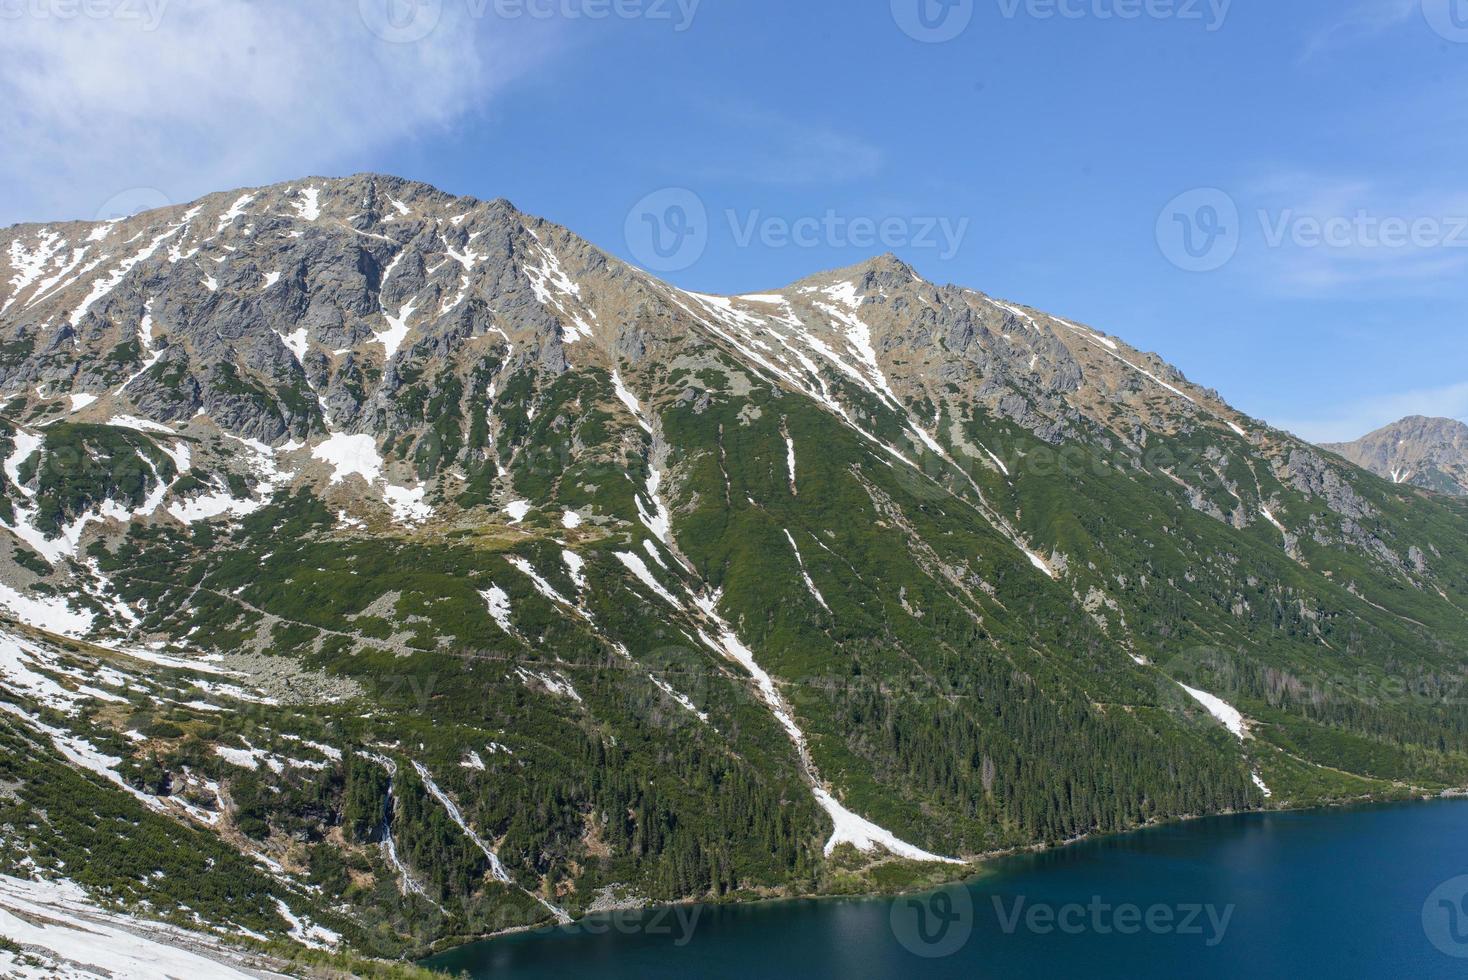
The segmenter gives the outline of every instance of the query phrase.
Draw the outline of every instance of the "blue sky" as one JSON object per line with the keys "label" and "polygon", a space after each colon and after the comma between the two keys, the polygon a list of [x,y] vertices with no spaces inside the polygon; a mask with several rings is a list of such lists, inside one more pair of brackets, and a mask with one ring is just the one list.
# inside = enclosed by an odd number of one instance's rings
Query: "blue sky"
{"label": "blue sky", "polygon": [[[623,0],[0,0],[0,223],[93,216],[143,201],[185,201],[204,192],[319,173],[394,172],[476,197],[504,197],[695,290],[747,293],[891,249],[932,280],[957,282],[1095,325],[1165,357],[1246,411],[1315,439],[1352,437],[1408,413],[1468,416],[1468,0],[946,0]],[[687,247],[666,258],[648,250],[653,232]]]}

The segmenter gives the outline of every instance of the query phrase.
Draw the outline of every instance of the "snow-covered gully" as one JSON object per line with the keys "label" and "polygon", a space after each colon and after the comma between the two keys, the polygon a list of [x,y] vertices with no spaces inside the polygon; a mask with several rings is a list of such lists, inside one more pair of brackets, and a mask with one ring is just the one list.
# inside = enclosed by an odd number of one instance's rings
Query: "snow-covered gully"
{"label": "snow-covered gully", "polygon": [[[495,850],[476,832],[469,826],[456,803],[436,784],[427,768],[415,760],[412,765],[429,793],[444,809],[450,818],[460,829],[483,853],[490,862],[492,876],[499,882],[519,888],[508,873]],[[573,921],[568,913],[539,896],[525,889],[520,889],[545,908],[561,924],[568,924]]]}
{"label": "snow-covered gully", "polygon": [[[1248,724],[1242,713],[1231,705],[1214,695],[1179,683],[1180,687],[1191,697],[1204,707],[1208,712],[1242,742],[1249,737]],[[1272,797],[1272,791],[1265,783],[1260,773],[1256,770],[1251,773],[1251,779],[1266,798]]]}
{"label": "snow-covered gully", "polygon": [[852,812],[839,802],[824,784],[810,755],[807,740],[771,676],[759,665],[750,649],[742,643],[733,629],[717,612],[719,595],[695,597],[696,605],[718,633],[717,640],[700,630],[699,637],[710,649],[742,666],[754,679],[756,691],[784,730],[797,750],[803,770],[816,801],[832,820],[834,829],[824,848],[824,854],[830,855],[843,843],[851,844],[859,851],[867,853],[880,848],[900,857],[916,861],[955,864],[965,863],[959,859],[934,854],[903,841],[891,832]]}
{"label": "snow-covered gully", "polygon": [[[960,859],[933,854],[899,839],[895,834],[855,814],[840,803],[822,781],[809,751],[807,739],[771,676],[759,665],[753,653],[741,642],[733,628],[718,612],[719,593],[696,595],[690,592],[694,605],[716,635],[717,640],[701,629],[698,638],[718,655],[738,663],[753,679],[756,691],[796,748],[804,774],[818,803],[832,819],[834,830],[825,847],[828,856],[842,843],[852,844],[858,851],[869,852],[881,848],[897,856],[917,861],[962,864]],[[687,609],[659,583],[637,556],[619,552],[617,557],[627,569],[669,603],[680,609]],[[653,431],[634,394],[627,390],[624,398],[619,391],[619,398],[646,431]],[[675,546],[670,521],[658,529],[665,544]],[[667,513],[661,505],[660,512]]]}

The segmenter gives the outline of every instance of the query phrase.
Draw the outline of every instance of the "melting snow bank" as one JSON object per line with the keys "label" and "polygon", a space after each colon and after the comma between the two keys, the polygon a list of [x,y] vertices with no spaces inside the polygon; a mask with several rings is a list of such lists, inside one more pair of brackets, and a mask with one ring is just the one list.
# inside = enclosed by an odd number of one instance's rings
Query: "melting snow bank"
{"label": "melting snow bank", "polygon": [[796,747],[817,802],[831,817],[835,829],[824,849],[828,856],[842,843],[849,843],[865,854],[880,847],[897,856],[917,861],[963,864],[959,859],[934,855],[901,840],[890,832],[853,813],[840,804],[821,783],[809,754],[807,742],[769,674],[757,664],[754,656],[717,612],[718,595],[696,599],[699,608],[721,629],[719,643],[700,633],[700,638],[713,649],[736,661],[754,678],[759,694]]}
{"label": "melting snow bank", "polygon": [[377,450],[375,439],[369,435],[352,435],[336,433],[311,449],[312,458],[329,464],[333,470],[330,482],[333,486],[343,483],[349,476],[358,475],[370,486],[379,487],[384,503],[389,507],[396,522],[402,525],[411,526],[423,523],[432,518],[435,510],[426,501],[427,487],[408,488],[392,485],[383,475],[385,462]]}
{"label": "melting snow bank", "polygon": [[491,588],[480,593],[486,603],[491,616],[499,627],[506,633],[512,636],[517,635],[511,618],[512,608],[508,594],[498,586],[491,586]]}
{"label": "melting snow bank", "polygon": [[370,484],[379,479],[384,464],[376,448],[375,440],[369,435],[336,434],[312,448],[311,454],[313,458],[330,464],[333,468],[331,483],[335,485],[343,482],[351,475],[359,475]]}
{"label": "melting snow bank", "polygon": [[[204,980],[250,980],[263,974],[244,965],[244,956],[220,945],[214,938],[163,924],[143,921],[104,910],[91,903],[82,889],[69,882],[35,882],[0,875],[0,934],[26,948],[24,955],[0,952],[0,973],[7,977],[92,978],[99,976],[144,980],[164,976]],[[24,963],[25,955],[43,961],[38,966]]]}
{"label": "melting snow bank", "polygon": [[631,553],[619,552],[614,555],[635,577],[657,595],[678,609],[683,609],[682,605],[655,577],[640,556]]}
{"label": "melting snow bank", "polygon": [[625,385],[618,371],[613,371],[612,377],[615,393],[620,402],[625,406],[634,417],[640,427],[648,434],[652,434],[653,430],[643,414],[638,400]]}
{"label": "melting snow bank", "polygon": [[82,638],[89,634],[94,624],[93,613],[74,611],[65,598],[26,594],[0,583],[0,604],[18,620],[27,625],[74,638]]}
{"label": "melting snow bank", "polygon": [[785,431],[783,433],[787,448],[787,466],[792,496],[798,496],[798,489],[796,473],[796,458],[795,445],[792,437]]}
{"label": "melting snow bank", "polygon": [[309,947],[319,949],[332,948],[340,944],[341,939],[340,934],[300,918],[279,898],[275,898],[274,902],[277,908],[277,912],[290,928],[290,935],[299,942]]}
{"label": "melting snow bank", "polygon": [[[1215,695],[1179,683],[1179,687],[1199,703],[1234,735],[1242,741],[1249,736],[1248,724],[1241,712]],[[1271,790],[1265,783],[1258,770],[1251,772],[1251,779],[1266,799],[1272,798],[1273,794]]]}
{"label": "melting snow bank", "polygon": [[1247,733],[1247,727],[1241,712],[1212,694],[1183,685],[1180,685],[1185,691],[1207,709],[1209,713],[1219,721],[1238,738],[1243,739]]}
{"label": "melting snow bank", "polygon": [[826,844],[823,852],[829,857],[840,843],[851,843],[857,850],[865,853],[881,847],[899,857],[916,861],[955,864],[964,863],[956,859],[937,855],[922,850],[901,840],[890,832],[850,812],[821,787],[814,787],[813,792],[818,803],[831,817],[836,829]]}
{"label": "melting snow bank", "polygon": [[215,519],[222,516],[241,517],[250,515],[263,508],[266,501],[247,498],[235,498],[227,487],[216,486],[214,492],[176,502],[168,506],[167,512],[181,523],[188,524]]}
{"label": "melting snow bank", "polygon": [[553,695],[568,698],[578,703],[584,703],[582,698],[568,679],[558,671],[544,672],[529,671],[524,668],[517,667],[515,673],[527,686],[533,686],[532,682],[537,682]]}
{"label": "melting snow bank", "polygon": [[157,812],[164,812],[167,808],[158,798],[150,796],[128,784],[116,769],[124,761],[119,757],[107,755],[84,738],[51,726],[34,717],[17,705],[0,702],[0,710],[12,715],[30,728],[50,738],[55,749],[72,765],[101,777],[135,798],[146,807]]}

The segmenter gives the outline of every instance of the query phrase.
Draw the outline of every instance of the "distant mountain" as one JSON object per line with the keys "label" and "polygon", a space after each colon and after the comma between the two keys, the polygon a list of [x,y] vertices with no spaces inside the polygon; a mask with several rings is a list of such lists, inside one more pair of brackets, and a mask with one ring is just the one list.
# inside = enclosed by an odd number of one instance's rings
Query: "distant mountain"
{"label": "distant mountain", "polygon": [[1468,728],[1459,700],[1468,662],[1468,501],[1424,496],[1249,418],[1166,363],[1092,327],[921,276],[891,255],[761,293],[719,298],[678,289],[503,201],[482,202],[390,176],[364,175],[234,191],[112,222],[23,225],[0,231],[0,592],[0,816],[9,828],[0,875],[81,878],[99,899],[195,926],[359,955],[398,957],[457,940],[647,902],[830,893],[941,882],[981,855],[1206,813],[1436,793],[1468,785]]}
{"label": "distant mountain", "polygon": [[1459,496],[1468,495],[1468,424],[1452,419],[1412,416],[1378,430],[1352,443],[1328,444],[1323,447],[1393,482],[1421,487],[1441,493]]}

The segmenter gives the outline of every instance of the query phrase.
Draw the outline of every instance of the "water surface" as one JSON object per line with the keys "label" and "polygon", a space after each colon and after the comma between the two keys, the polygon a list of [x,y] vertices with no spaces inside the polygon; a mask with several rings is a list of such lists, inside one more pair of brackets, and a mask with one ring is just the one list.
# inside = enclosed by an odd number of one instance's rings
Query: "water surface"
{"label": "water surface", "polygon": [[1468,829],[1468,800],[1212,818],[995,862],[990,876],[929,895],[879,900],[819,900],[627,913],[564,929],[507,937],[451,951],[428,962],[434,968],[508,980],[579,976],[608,980],[669,977],[822,978],[1081,976],[1093,978],[1437,977],[1468,978],[1468,877]]}

